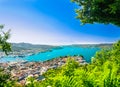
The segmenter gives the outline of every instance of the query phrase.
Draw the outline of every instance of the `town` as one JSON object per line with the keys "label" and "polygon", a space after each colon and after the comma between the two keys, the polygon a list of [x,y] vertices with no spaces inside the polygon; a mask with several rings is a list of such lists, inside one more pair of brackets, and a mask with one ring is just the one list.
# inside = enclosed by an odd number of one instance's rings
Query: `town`
{"label": "town", "polygon": [[[29,77],[35,77],[37,81],[38,80],[42,80],[46,79],[42,76],[47,70],[52,69],[54,69],[61,66],[65,64],[68,58],[66,55],[65,57],[55,58],[54,59],[43,62],[29,62],[25,61],[21,62],[12,62],[4,63],[0,63],[0,67],[4,69],[5,69],[6,72],[10,73],[12,77],[11,78],[11,79],[16,80],[21,84],[23,85],[27,84],[27,80],[25,80]],[[83,56],[74,56],[76,57],[71,57],[74,58],[78,63],[82,64],[86,64],[88,63],[84,60]]]}

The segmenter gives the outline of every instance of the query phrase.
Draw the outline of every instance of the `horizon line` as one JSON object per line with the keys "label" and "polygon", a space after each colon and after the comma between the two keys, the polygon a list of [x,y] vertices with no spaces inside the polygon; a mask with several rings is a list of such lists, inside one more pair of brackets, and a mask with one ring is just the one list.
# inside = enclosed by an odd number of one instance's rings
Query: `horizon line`
{"label": "horizon line", "polygon": [[8,42],[11,43],[17,43],[15,44],[23,43],[35,45],[45,45],[58,46],[71,45],[89,45],[96,44],[94,45],[105,44],[112,44],[116,42],[95,42],[91,43],[87,42],[79,43],[63,43],[65,44],[59,43],[38,43],[24,42]]}

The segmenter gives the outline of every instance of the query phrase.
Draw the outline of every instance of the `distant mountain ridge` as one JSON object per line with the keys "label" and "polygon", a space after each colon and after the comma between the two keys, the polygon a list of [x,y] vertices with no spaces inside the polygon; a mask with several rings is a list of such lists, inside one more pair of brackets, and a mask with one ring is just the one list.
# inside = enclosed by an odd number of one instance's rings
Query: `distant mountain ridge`
{"label": "distant mountain ridge", "polygon": [[114,44],[112,43],[104,43],[100,44],[73,44],[69,46],[74,46],[87,47],[110,47]]}
{"label": "distant mountain ridge", "polygon": [[88,44],[90,43],[86,44],[71,44],[74,45],[112,45],[114,43],[96,43],[90,44],[92,43]]}
{"label": "distant mountain ridge", "polygon": [[12,50],[15,51],[28,50],[39,50],[43,51],[44,50],[48,50],[56,47],[57,46],[45,45],[36,45],[28,43],[11,43],[12,47]]}
{"label": "distant mountain ridge", "polygon": [[[42,51],[51,50],[49,49],[60,47],[60,46],[44,45],[39,45],[27,43],[11,43],[12,45],[12,50],[15,51],[28,50],[38,50]],[[71,46],[84,47],[102,47],[100,48],[106,47],[110,47],[114,44],[110,43],[105,43],[101,44],[79,44],[65,45],[66,46]]]}

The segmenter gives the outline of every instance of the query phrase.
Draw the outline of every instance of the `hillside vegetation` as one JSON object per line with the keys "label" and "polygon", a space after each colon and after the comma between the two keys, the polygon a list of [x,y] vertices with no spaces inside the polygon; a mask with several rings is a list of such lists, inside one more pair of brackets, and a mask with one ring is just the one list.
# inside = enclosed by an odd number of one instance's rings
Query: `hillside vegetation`
{"label": "hillside vegetation", "polygon": [[12,43],[12,50],[15,51],[28,50],[39,50],[43,51],[51,49],[55,47],[56,46],[46,45],[35,45],[28,43]]}
{"label": "hillside vegetation", "polygon": [[91,60],[91,63],[84,65],[82,65],[77,62],[75,62],[73,58],[68,58],[68,60],[66,64],[61,67],[60,67],[56,69],[51,69],[44,73],[45,80],[40,81],[36,81],[35,78],[31,78],[31,77],[27,79],[28,83],[29,84],[23,85],[17,84],[17,83],[11,80],[8,80],[11,78],[4,74],[3,75],[3,71],[0,71],[0,83],[1,87],[120,87],[120,41],[116,42],[118,43],[113,44],[113,47],[110,49],[105,49],[98,52],[96,54]]}
{"label": "hillside vegetation", "polygon": [[30,79],[31,83],[26,86],[29,87],[48,87],[46,86],[55,87],[120,87],[120,41],[119,41],[113,45],[112,49],[104,50],[101,51],[96,53],[95,57],[91,59],[91,63],[87,65],[80,65],[72,59],[68,59],[68,62],[63,66],[56,69],[52,69],[47,71],[44,75],[46,79],[40,82],[35,82],[31,80]]}

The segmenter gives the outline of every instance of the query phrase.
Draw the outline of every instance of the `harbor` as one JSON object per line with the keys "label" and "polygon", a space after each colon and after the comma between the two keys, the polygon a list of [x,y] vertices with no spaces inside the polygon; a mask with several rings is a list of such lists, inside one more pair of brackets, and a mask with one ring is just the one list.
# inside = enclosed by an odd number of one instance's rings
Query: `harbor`
{"label": "harbor", "polygon": [[[50,69],[54,69],[58,67],[63,66],[66,62],[68,58],[67,56],[65,57],[57,58],[43,62],[29,62],[25,61],[17,62],[1,63],[0,64],[1,68],[4,68],[5,72],[7,72],[11,74],[11,79],[16,80],[21,84],[25,85],[26,83],[27,85],[27,80],[25,80],[29,77],[33,77],[37,79],[35,80],[44,80],[45,78],[44,79],[42,75],[46,72],[46,71]],[[83,65],[84,64],[88,64],[84,59],[82,56],[78,56],[74,57],[75,61],[78,62],[78,63]]]}

